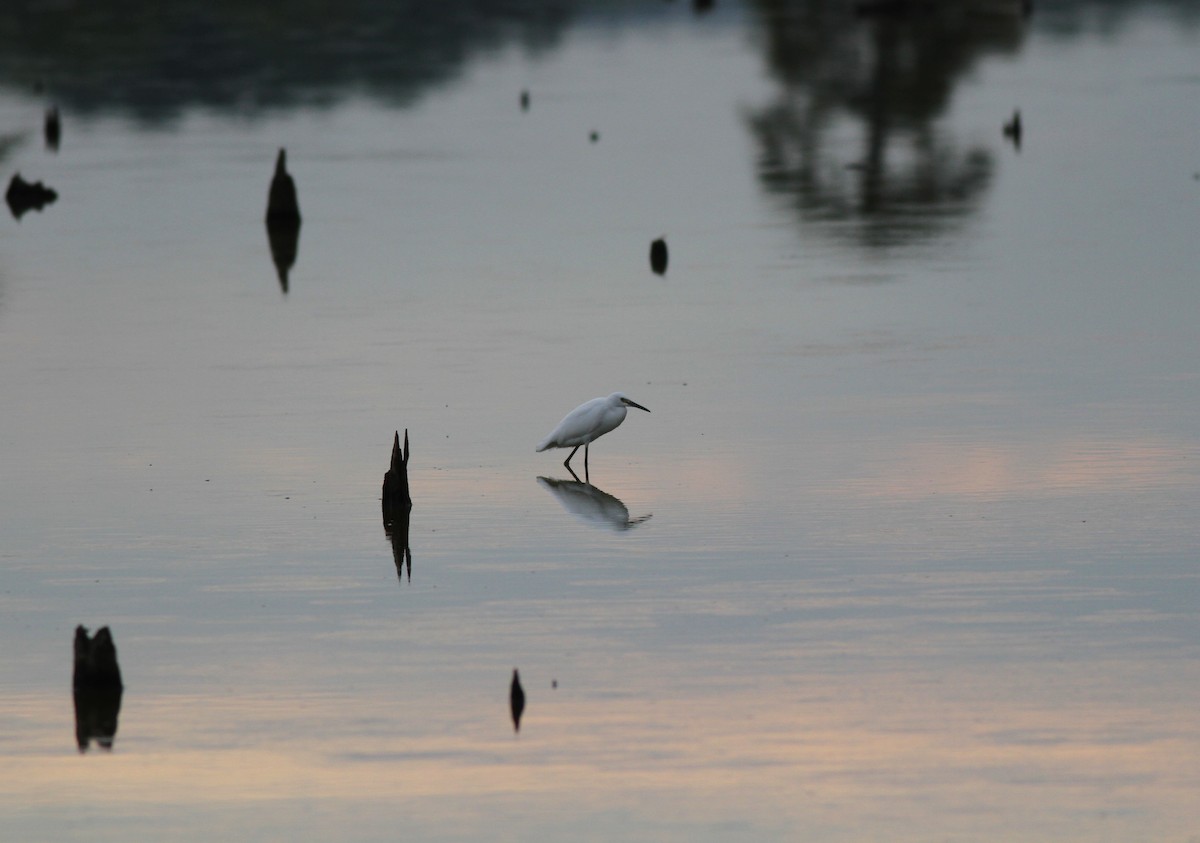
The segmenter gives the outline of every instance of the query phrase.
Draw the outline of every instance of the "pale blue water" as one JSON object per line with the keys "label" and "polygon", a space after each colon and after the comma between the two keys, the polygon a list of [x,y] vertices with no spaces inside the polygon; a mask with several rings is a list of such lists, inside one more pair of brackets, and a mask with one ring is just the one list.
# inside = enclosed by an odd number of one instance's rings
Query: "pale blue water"
{"label": "pale blue water", "polygon": [[[0,826],[6,839],[597,840],[1187,840],[1200,833],[1196,502],[1200,491],[1198,283],[1200,24],[1194,4],[1039,7],[1029,22],[981,15],[888,26],[797,6],[633,4],[428,20],[418,40],[444,49],[388,48],[404,24],[329,21],[328,42],[297,20],[292,38],[341,57],[315,74],[244,21],[227,55],[217,27],[170,30],[205,56],[206,74],[137,72],[148,51],[130,44],[97,86],[85,67],[6,63],[0,97],[0,175],[44,180],[61,194],[55,205],[0,223],[0,641]],[[75,749],[69,641],[78,624],[112,627],[126,687],[113,751]],[[578,402],[619,389],[649,407],[593,446],[589,488],[565,485],[564,452],[534,454],[534,445]],[[398,576],[377,501],[394,430],[408,428],[412,444],[411,575]],[[278,147],[286,145],[304,220],[286,294],[280,287],[261,218]],[[61,150],[42,148],[41,109],[57,94],[64,111]],[[510,671],[519,667],[529,702],[517,737],[506,709]],[[649,242],[665,234],[672,254],[665,278],[649,272]],[[1016,107],[1024,120],[1019,152],[1000,132]]]}

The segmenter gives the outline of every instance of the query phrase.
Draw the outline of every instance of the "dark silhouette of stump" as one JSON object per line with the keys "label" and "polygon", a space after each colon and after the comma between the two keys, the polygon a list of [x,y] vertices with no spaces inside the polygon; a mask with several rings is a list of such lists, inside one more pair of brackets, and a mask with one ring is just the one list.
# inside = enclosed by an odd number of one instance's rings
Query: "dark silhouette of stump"
{"label": "dark silhouette of stump", "polygon": [[520,106],[522,111],[528,111],[530,106],[530,94],[527,89],[521,91],[520,98]]}
{"label": "dark silhouette of stump", "polygon": [[80,624],[75,631],[73,685],[74,689],[109,688],[123,688],[115,646],[108,626],[100,628],[93,638],[89,638],[86,628]]}
{"label": "dark silhouette of stump", "polygon": [[81,625],[75,630],[74,649],[73,694],[76,720],[76,741],[80,752],[86,752],[92,740],[105,749],[111,749],[115,738],[123,688],[115,647],[108,627],[100,628],[93,638],[89,638],[86,628]]}
{"label": "dark silhouette of stump", "polygon": [[398,430],[395,434],[390,467],[384,476],[382,491],[382,505],[385,513],[402,509],[406,511],[411,509],[412,504],[407,475],[407,465],[409,458],[408,434],[406,429],[403,448],[401,448]]}
{"label": "dark silhouette of stump", "polygon": [[405,565],[409,581],[411,581],[412,556],[409,546],[409,529],[412,504],[407,475],[407,465],[409,457],[408,435],[406,430],[402,449],[397,431],[394,438],[390,468],[385,474],[382,489],[382,513],[385,533],[392,542],[394,559],[399,577],[403,578]]}
{"label": "dark silhouette of stump", "polygon": [[10,181],[5,197],[7,203],[14,218],[19,220],[23,214],[32,209],[41,211],[44,206],[57,200],[58,194],[52,189],[48,188],[40,181],[32,183],[26,182],[17,172]]}
{"label": "dark silhouette of stump", "polygon": [[301,221],[295,184],[292,178],[286,169],[286,150],[282,147],[278,153],[274,175],[270,186],[266,219],[268,223],[289,223],[298,227]]}
{"label": "dark silhouette of stump", "polygon": [[44,135],[46,148],[57,153],[60,145],[61,135],[61,120],[59,111],[57,106],[53,106],[45,113],[44,124]]}
{"label": "dark silhouette of stump", "polygon": [[288,275],[296,260],[301,220],[294,181],[286,169],[286,150],[282,147],[278,153],[275,171],[269,191],[266,221],[269,245],[282,290],[286,295],[289,286]]}
{"label": "dark silhouette of stump", "polygon": [[1020,152],[1022,135],[1022,123],[1019,110],[1015,110],[1011,119],[1003,125],[1003,135],[1011,141],[1016,151]]}
{"label": "dark silhouette of stump", "polygon": [[667,245],[664,238],[660,237],[652,242],[650,249],[650,263],[653,272],[660,275],[665,274],[668,263],[668,254]]}
{"label": "dark silhouette of stump", "polygon": [[525,707],[525,695],[519,679],[518,671],[514,667],[512,682],[510,688],[510,707],[512,718],[514,725],[514,732],[519,732],[520,720]]}

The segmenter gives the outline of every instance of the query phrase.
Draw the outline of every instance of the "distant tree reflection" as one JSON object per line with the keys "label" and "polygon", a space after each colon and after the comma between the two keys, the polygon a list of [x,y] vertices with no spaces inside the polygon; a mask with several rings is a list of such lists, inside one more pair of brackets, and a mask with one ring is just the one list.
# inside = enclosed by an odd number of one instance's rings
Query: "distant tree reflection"
{"label": "distant tree reflection", "polygon": [[769,192],[786,197],[803,219],[845,224],[841,231],[867,247],[886,246],[934,234],[960,221],[976,209],[992,178],[993,162],[987,147],[963,146],[937,125],[955,88],[981,56],[1019,50],[1026,25],[1018,3],[950,2],[832,3],[809,0],[755,0],[763,51],[770,71],[781,87],[776,101],[748,116],[748,123],[759,144],[758,177]]}

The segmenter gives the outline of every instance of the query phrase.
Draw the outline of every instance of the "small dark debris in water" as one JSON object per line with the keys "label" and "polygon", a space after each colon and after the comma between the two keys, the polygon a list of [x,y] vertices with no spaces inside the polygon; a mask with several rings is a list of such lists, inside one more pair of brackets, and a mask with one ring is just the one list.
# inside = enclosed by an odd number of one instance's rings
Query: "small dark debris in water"
{"label": "small dark debris in water", "polygon": [[514,725],[514,732],[519,732],[520,720],[525,707],[525,695],[519,679],[518,670],[514,668],[512,682],[510,688],[510,705],[511,713]]}
{"label": "small dark debris in water", "polygon": [[59,149],[61,137],[61,119],[59,110],[57,106],[53,106],[45,113],[44,126],[44,135],[46,148],[55,152]]}
{"label": "small dark debris in water", "polygon": [[552,688],[557,690],[558,684],[556,679],[552,679]]}
{"label": "small dark debris in water", "polygon": [[665,274],[668,263],[668,251],[665,238],[661,237],[652,242],[650,249],[650,262],[653,272],[659,275]]}
{"label": "small dark debris in water", "polygon": [[30,209],[41,211],[43,207],[56,201],[58,197],[56,191],[47,187],[40,181],[32,183],[27,182],[17,173],[12,178],[6,192],[6,201],[14,218],[19,219]]}
{"label": "small dark debris in water", "polygon": [[520,98],[520,106],[522,111],[528,111],[530,106],[530,92],[526,89],[521,91]]}
{"label": "small dark debris in water", "polygon": [[589,139],[592,144],[598,142],[600,136],[598,131],[592,130],[589,135]]}
{"label": "small dark debris in water", "polygon": [[1022,123],[1019,110],[1014,110],[1012,118],[1003,125],[1003,135],[1011,141],[1014,147],[1018,152],[1020,151],[1022,135]]}
{"label": "small dark debris in water", "polygon": [[695,13],[700,14],[706,13],[710,11],[714,8],[715,0],[693,0],[693,9]]}

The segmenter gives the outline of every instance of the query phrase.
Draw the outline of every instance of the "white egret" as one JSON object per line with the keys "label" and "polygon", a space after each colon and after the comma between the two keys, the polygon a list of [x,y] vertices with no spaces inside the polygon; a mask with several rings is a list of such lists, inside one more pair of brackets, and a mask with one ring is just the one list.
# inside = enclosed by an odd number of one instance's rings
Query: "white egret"
{"label": "white egret", "polygon": [[622,392],[616,392],[608,396],[596,398],[582,404],[567,414],[551,433],[537,447],[535,451],[540,452],[552,448],[574,448],[563,464],[570,471],[570,462],[580,446],[585,447],[585,477],[588,469],[588,444],[619,426],[627,416],[627,407],[634,407],[650,413],[647,408],[629,399]]}

